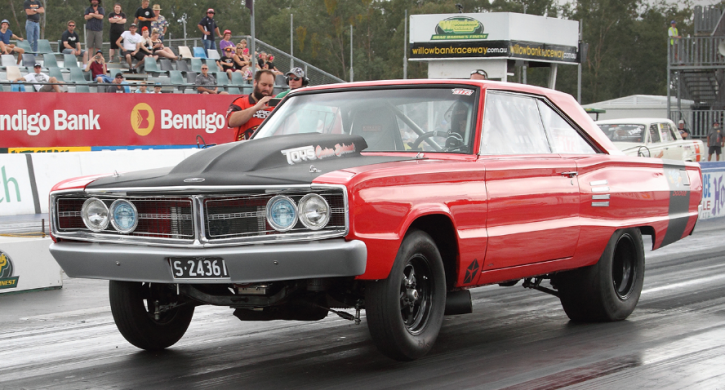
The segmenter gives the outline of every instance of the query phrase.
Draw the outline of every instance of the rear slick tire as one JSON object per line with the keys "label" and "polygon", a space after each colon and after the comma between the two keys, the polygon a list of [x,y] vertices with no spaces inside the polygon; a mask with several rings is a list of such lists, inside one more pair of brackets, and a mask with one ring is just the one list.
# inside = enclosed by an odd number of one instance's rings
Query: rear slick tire
{"label": "rear slick tire", "polygon": [[572,321],[591,322],[600,322],[624,320],[634,311],[640,297],[644,278],[644,252],[641,233],[638,228],[630,228],[616,231],[610,239],[598,263],[592,266],[563,273],[555,277],[555,283],[559,290],[559,294],[562,305],[567,315]]}
{"label": "rear slick tire", "polygon": [[174,308],[163,312],[159,314],[159,319],[154,319],[155,303],[158,299],[160,305],[168,305],[175,302],[177,297],[165,285],[135,282],[109,281],[109,295],[112,314],[115,322],[120,332],[128,342],[141,349],[152,351],[162,350],[178,342],[184,335],[192,319],[194,311],[194,306],[189,304]]}
{"label": "rear slick tire", "polygon": [[446,295],[445,273],[441,256],[433,240],[427,233],[416,230],[406,235],[402,243],[391,271],[387,279],[367,282],[365,295],[366,315],[369,330],[373,341],[381,353],[393,359],[401,361],[412,361],[425,355],[432,347],[440,330],[445,309]]}

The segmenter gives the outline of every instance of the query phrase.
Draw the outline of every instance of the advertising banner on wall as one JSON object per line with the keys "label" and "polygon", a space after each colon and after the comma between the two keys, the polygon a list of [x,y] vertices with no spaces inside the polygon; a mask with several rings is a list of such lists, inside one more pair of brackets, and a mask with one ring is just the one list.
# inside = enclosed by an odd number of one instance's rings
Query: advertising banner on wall
{"label": "advertising banner on wall", "polygon": [[196,144],[196,136],[201,135],[206,143],[225,143],[233,141],[233,131],[226,127],[226,110],[235,97],[229,95],[135,94],[101,94],[81,93],[69,94],[0,92],[0,136],[3,140],[0,152],[9,153],[86,151],[102,149],[106,147],[133,146],[144,148],[158,148]]}
{"label": "advertising banner on wall", "polygon": [[702,163],[703,194],[702,205],[703,206],[699,216],[700,219],[708,219],[721,217],[725,216],[725,163]]}
{"label": "advertising banner on wall", "polygon": [[410,60],[502,57],[546,62],[577,63],[579,22],[568,20],[513,13],[470,13],[466,14],[411,15],[410,48]]}

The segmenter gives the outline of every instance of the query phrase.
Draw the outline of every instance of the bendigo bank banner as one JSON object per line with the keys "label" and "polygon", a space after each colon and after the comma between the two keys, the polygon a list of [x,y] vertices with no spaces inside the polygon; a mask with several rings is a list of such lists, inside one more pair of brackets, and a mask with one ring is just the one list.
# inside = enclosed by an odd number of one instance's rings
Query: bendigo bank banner
{"label": "bendigo bank banner", "polygon": [[201,135],[207,144],[232,142],[234,137],[233,130],[227,128],[225,118],[228,107],[236,96],[225,95],[144,94],[70,93],[34,93],[0,92],[0,99],[3,103],[0,109],[0,143],[3,152],[28,152],[43,149],[47,151],[69,151],[92,150],[98,147],[155,146],[195,145],[197,135]]}

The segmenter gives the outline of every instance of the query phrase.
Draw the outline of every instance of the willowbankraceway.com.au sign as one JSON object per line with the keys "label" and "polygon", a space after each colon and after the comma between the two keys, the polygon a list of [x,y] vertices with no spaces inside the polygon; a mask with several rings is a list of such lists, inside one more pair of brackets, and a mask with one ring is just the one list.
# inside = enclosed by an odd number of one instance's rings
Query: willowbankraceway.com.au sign
{"label": "willowbankraceway.com.au sign", "polygon": [[578,52],[577,47],[542,44],[537,43],[513,41],[489,41],[473,42],[418,42],[411,44],[409,55],[410,59],[453,58],[480,58],[503,57],[556,62],[578,63]]}

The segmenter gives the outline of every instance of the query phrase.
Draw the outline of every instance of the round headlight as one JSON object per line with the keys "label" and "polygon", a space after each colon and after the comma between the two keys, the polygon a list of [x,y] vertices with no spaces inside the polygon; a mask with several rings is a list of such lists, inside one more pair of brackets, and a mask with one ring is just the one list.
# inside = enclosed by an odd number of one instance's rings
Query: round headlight
{"label": "round headlight", "polygon": [[266,214],[267,220],[271,227],[278,231],[283,232],[287,231],[293,228],[297,222],[298,218],[297,213],[297,208],[293,200],[285,196],[278,195],[270,199],[267,205]]}
{"label": "round headlight", "polygon": [[126,200],[120,199],[113,202],[110,208],[111,222],[114,228],[121,233],[129,233],[135,230],[138,224],[138,215],[136,207],[130,202]]}
{"label": "round headlight", "polygon": [[104,203],[104,202],[97,198],[89,198],[83,204],[81,212],[81,216],[84,223],[87,228],[94,232],[100,232],[106,229],[109,223],[109,209]]}
{"label": "round headlight", "polygon": [[307,194],[300,200],[298,208],[299,210],[299,218],[303,225],[312,230],[318,230],[324,228],[330,220],[330,207],[326,200],[321,196],[317,194]]}

